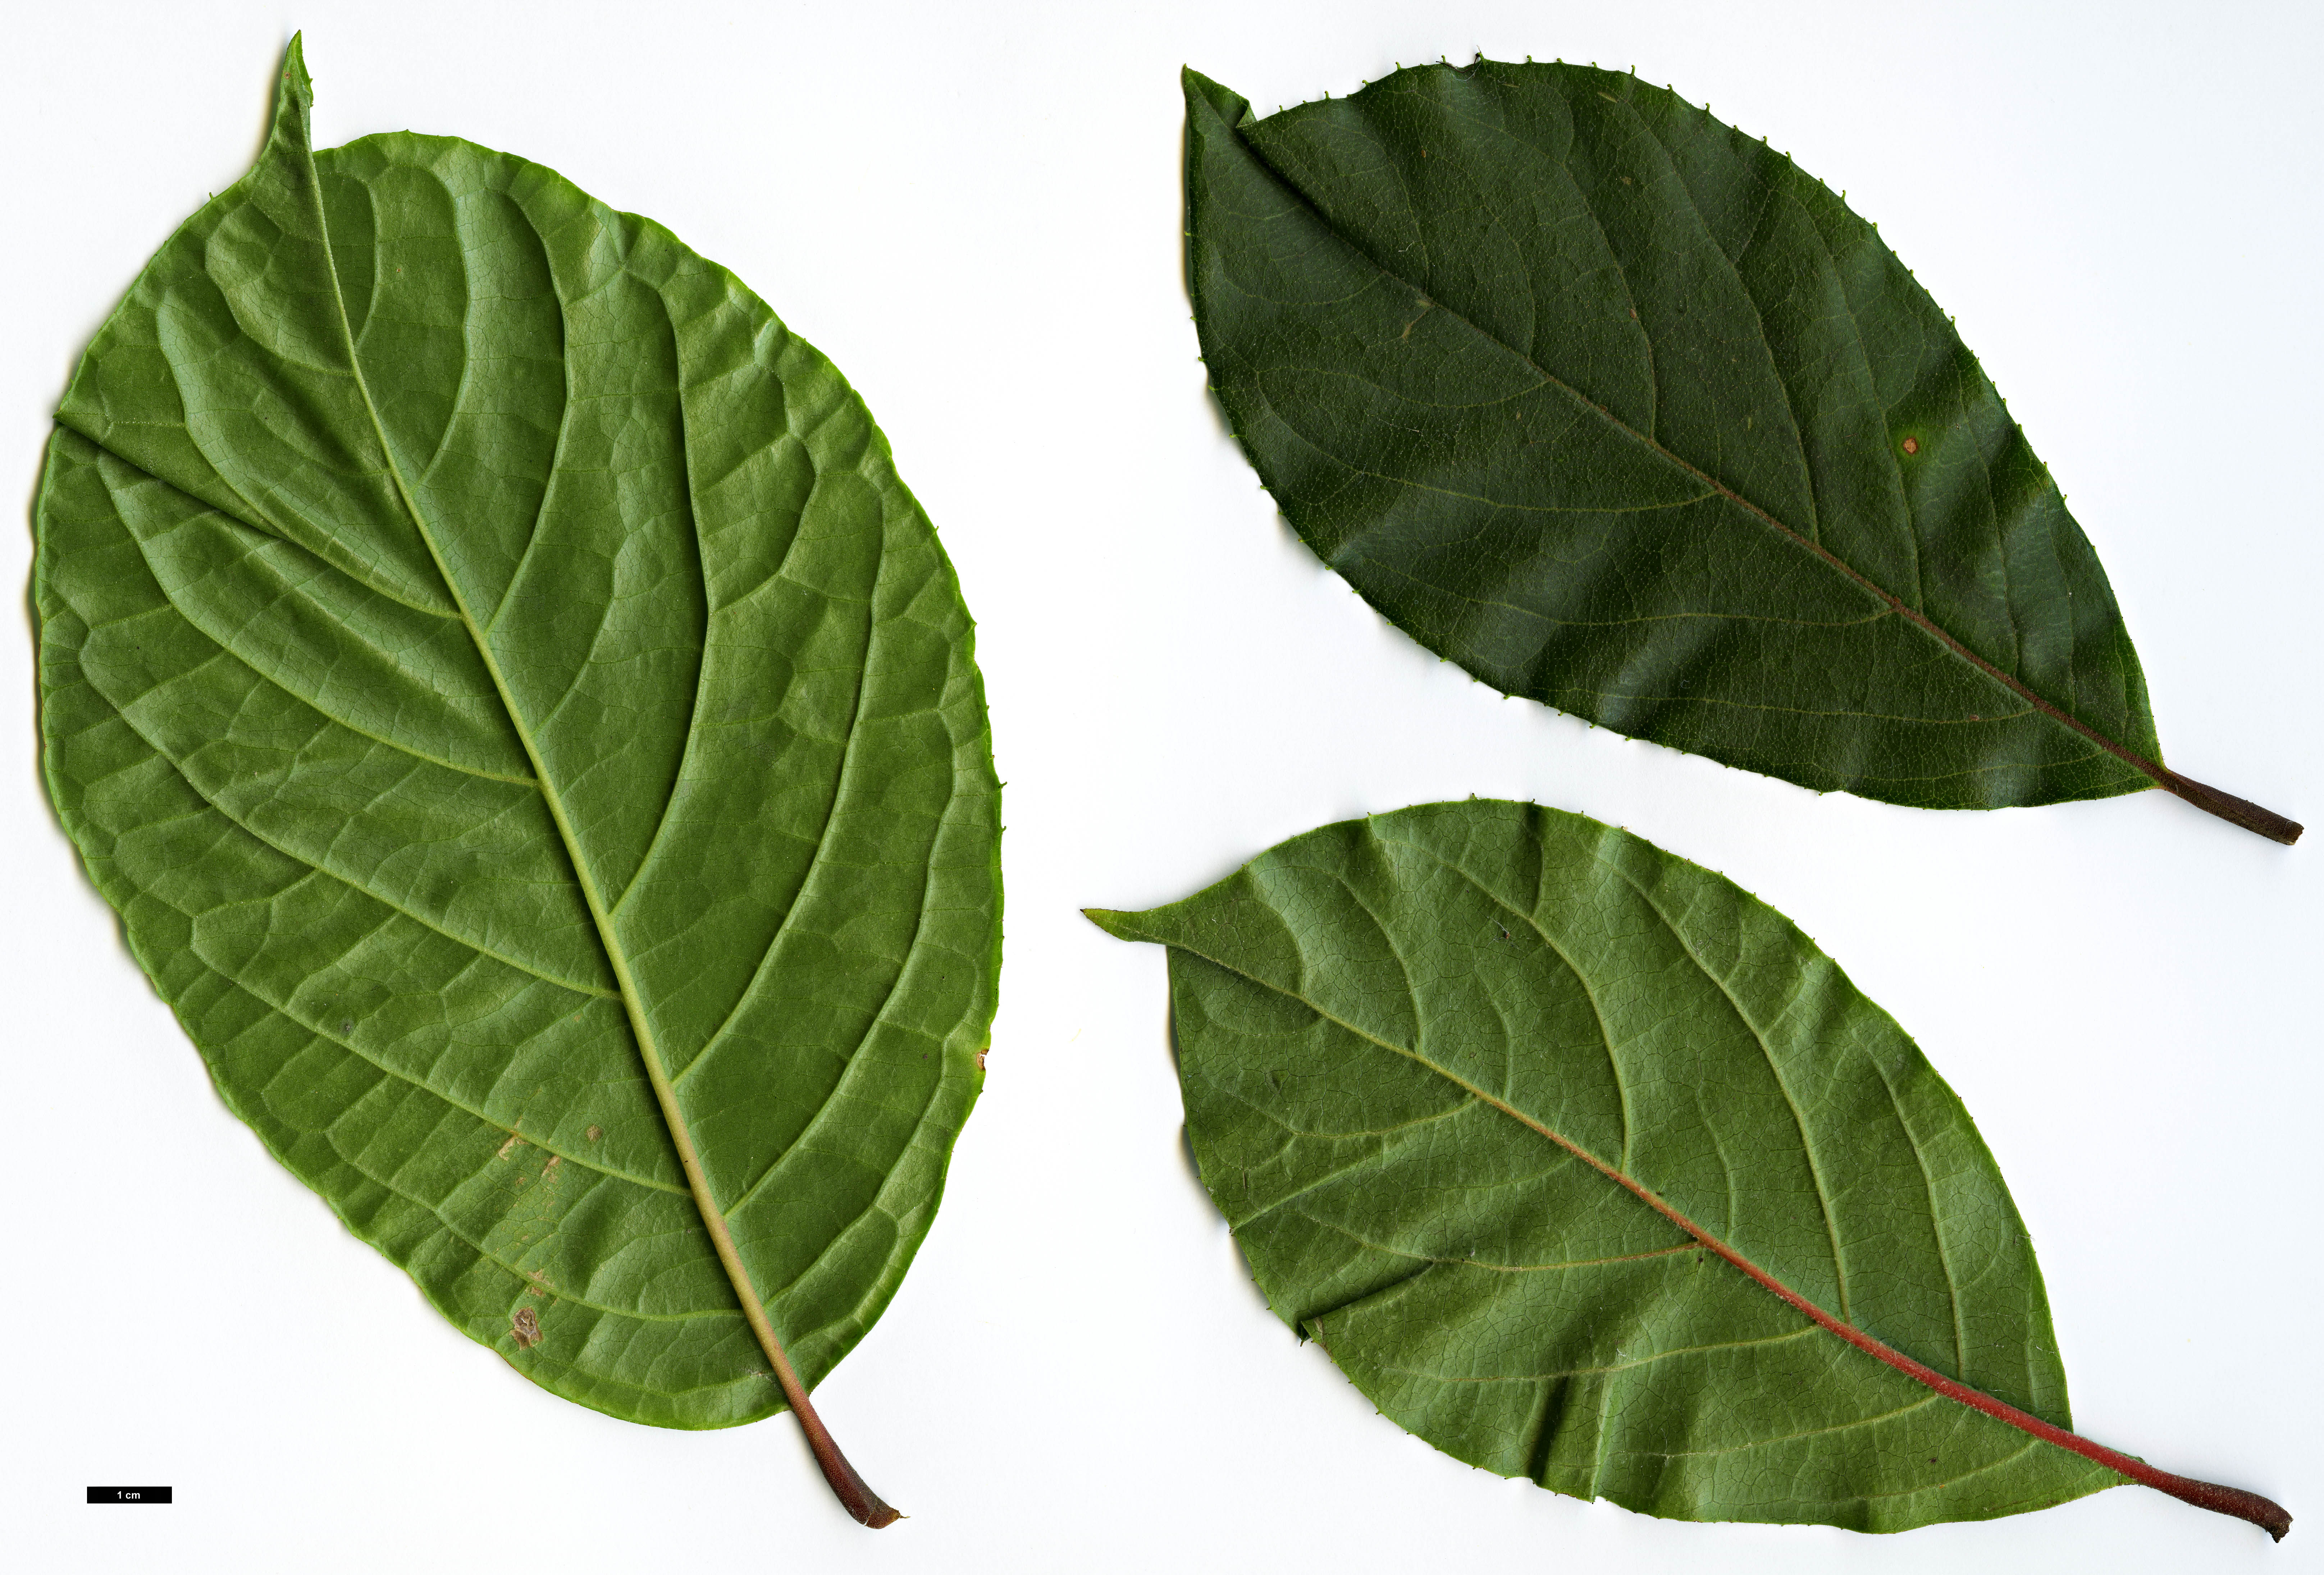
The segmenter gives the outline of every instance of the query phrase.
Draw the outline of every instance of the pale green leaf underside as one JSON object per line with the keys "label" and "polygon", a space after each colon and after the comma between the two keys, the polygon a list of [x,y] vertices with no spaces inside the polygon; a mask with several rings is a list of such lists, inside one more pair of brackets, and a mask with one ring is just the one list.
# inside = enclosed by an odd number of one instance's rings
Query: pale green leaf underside
{"label": "pale green leaf underside", "polygon": [[1727,880],[1597,821],[1526,805],[1471,799],[1332,825],[1282,843],[1204,892],[1147,914],[1093,914],[1116,935],[1166,944],[1187,1126],[1201,1174],[1279,1316],[1314,1338],[1388,1417],[1462,1460],[1561,1491],[1679,1519],[1821,1522],[1875,1532],[2040,1508],[2120,1483],[2116,1474],[1939,1394],[1821,1328],[1538,1128],[1632,1178],[1816,1304],[1946,1376],[2064,1427],[2067,1391],[2034,1253],[1999,1172],[1962,1105],[1904,1034],[1788,921]]}
{"label": "pale green leaf underside", "polygon": [[1402,69],[1357,93],[1258,117],[1229,89],[1187,72],[1189,278],[1208,374],[1246,452],[1298,534],[1388,619],[1484,681],[1621,732],[1805,785],[1923,807],[1984,808],[2112,796],[2153,787],[2162,768],[2141,668],[2102,567],[2053,482],[1950,321],[1867,222],[1787,158],[1669,92],[1594,68],[1487,62]]}
{"label": "pale green leaf underside", "polygon": [[60,410],[36,509],[46,775],[63,821],[233,1110],[459,1327],[556,1393],[622,1417],[685,1428],[745,1423],[783,1404],[688,1190],[631,1023],[646,1025],[753,1285],[810,1386],[853,1346],[890,1299],[937,1206],[951,1145],[978,1091],[999,961],[998,795],[970,622],[950,566],[859,398],[748,289],[649,220],[613,211],[543,167],[456,140],[395,134],[309,155],[305,75],[293,49],[271,141],[255,168],[171,238],[93,342]]}

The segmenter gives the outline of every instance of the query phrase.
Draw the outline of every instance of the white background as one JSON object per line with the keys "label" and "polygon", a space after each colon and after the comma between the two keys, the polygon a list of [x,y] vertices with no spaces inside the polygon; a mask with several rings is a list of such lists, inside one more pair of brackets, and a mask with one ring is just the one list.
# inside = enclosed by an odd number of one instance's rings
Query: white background
{"label": "white background", "polygon": [[[9,975],[0,1108],[0,1543],[23,1570],[1404,1570],[1446,1568],[1978,1571],[2324,1570],[2324,1361],[2318,1353],[2319,846],[2282,850],[2158,794],[1994,815],[1924,813],[1805,791],[1616,736],[1480,686],[1392,632],[1282,526],[1206,397],[1181,274],[1179,65],[1191,62],[1269,111],[1439,56],[1594,60],[1676,88],[1846,191],[1960,323],[2098,547],[2139,647],[2172,764],[2292,815],[2324,820],[2314,637],[2324,338],[2324,14],[2307,5],[1674,5],[1231,0],[1162,5],[252,4],[71,6],[7,0],[0,75],[0,471],[28,506],[51,410],[87,339],[156,245],[253,156],[288,29],[305,28],[318,145],[410,126],[530,156],[735,269],[862,390],[953,556],[979,627],[1007,812],[1008,947],[987,1093],[959,1146],[946,1205],[892,1309],[817,1398],[866,1477],[913,1518],[872,1535],[835,1508],[788,1421],[699,1435],[623,1424],[549,1395],[452,1330],[229,1117],[57,831],[37,786],[29,625],[0,634],[0,937]],[[1284,837],[1341,817],[1475,792],[1586,811],[1730,876],[1794,918],[1908,1027],[1976,1114],[2038,1242],[2081,1431],[2171,1469],[2269,1493],[2310,1518],[2286,1543],[2132,1488],[2034,1515],[1875,1538],[1828,1529],[1667,1524],[1474,1472],[1398,1431],[1268,1313],[1182,1153],[1159,951],[1106,939],[1075,911],[1176,898]],[[88,1508],[88,1482],[174,1484],[171,1508]],[[0,529],[0,585],[26,584],[29,530]]]}

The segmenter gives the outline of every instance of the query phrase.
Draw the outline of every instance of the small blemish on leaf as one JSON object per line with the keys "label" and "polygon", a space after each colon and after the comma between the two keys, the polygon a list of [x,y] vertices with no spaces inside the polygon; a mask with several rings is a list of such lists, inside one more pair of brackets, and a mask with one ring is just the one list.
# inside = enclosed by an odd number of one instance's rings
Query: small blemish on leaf
{"label": "small blemish on leaf", "polygon": [[355,1025],[352,1018],[343,1018],[339,1026],[339,1031],[342,1036],[351,1035]]}
{"label": "small blemish on leaf", "polygon": [[1919,451],[1920,447],[1916,438],[1908,436],[1903,441],[1901,446],[1904,453],[1909,456],[1916,455]]}
{"label": "small blemish on leaf", "polygon": [[512,1335],[521,1349],[529,1349],[540,1342],[543,1337],[536,1312],[530,1306],[519,1307],[512,1315],[511,1322]]}
{"label": "small blemish on leaf", "polygon": [[594,1142],[603,1138],[603,1128],[596,1125],[593,1124],[586,1128],[585,1135],[587,1140]]}
{"label": "small blemish on leaf", "polygon": [[524,1141],[512,1130],[495,1154],[495,1159],[505,1159],[513,1149]]}

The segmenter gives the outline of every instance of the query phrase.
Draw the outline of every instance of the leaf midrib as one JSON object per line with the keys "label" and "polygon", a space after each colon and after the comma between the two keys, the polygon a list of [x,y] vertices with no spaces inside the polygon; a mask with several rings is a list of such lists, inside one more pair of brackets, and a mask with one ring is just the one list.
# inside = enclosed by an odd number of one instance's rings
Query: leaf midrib
{"label": "leaf midrib", "polygon": [[302,105],[300,154],[336,314],[345,341],[350,372],[380,447],[389,478],[452,601],[529,761],[617,984],[633,1038],[704,1225],[749,1323],[796,1410],[804,1394],[717,1204],[661,1058],[625,953],[616,935],[556,785],[497,659],[401,474],[367,384],[327,235],[327,226]]}
{"label": "leaf midrib", "polygon": [[[2104,749],[2165,788],[2173,788],[2171,774],[2159,762],[2149,760],[2059,707],[2012,675],[1975,652],[1933,620],[1818,542],[1804,536],[1722,481],[1620,419],[1542,365],[1539,362],[1434,296],[1378,257],[1333,223],[1304,190],[1213,107],[1210,111],[1231,137],[1291,194],[1325,230],[1381,274],[1413,291],[1416,297],[1454,318],[1483,339],[1515,357],[1580,409],[1595,416],[1605,425],[1705,485],[1780,535],[1787,543],[1811,553],[1912,623],[1952,657],[1969,664],[1982,676],[2028,702],[2047,717]],[[1252,118],[1247,104],[1242,116]]]}
{"label": "leaf midrib", "polygon": [[1175,950],[1185,952],[1256,986],[1289,999],[1360,1039],[1418,1064],[1569,1153],[1637,1198],[1722,1259],[1827,1331],[1907,1377],[2045,1442],[2061,1447],[2131,1478],[2158,1487],[2157,1478],[2182,1480],[2069,1431],[1936,1370],[1821,1307],[1764,1268],[1722,1238],[1702,1227],[1642,1183],[1600,1159],[1582,1146],[1413,1049],[1399,1046],[1340,1018],[1301,993],[1257,976],[1182,940],[1146,935]]}

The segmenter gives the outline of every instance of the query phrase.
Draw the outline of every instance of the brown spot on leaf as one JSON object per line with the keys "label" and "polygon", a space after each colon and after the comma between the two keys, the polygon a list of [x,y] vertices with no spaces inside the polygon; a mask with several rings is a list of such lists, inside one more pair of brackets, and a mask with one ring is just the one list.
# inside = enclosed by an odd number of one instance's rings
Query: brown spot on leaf
{"label": "brown spot on leaf", "polygon": [[1920,446],[1916,438],[1908,436],[1903,440],[1902,447],[1904,453],[1909,456],[1916,455],[1919,451]]}
{"label": "brown spot on leaf", "polygon": [[512,1335],[521,1349],[529,1349],[540,1342],[543,1337],[537,1314],[530,1306],[518,1308],[512,1317],[511,1325]]}
{"label": "brown spot on leaf", "polygon": [[542,1179],[549,1181],[555,1181],[558,1168],[561,1163],[562,1156],[552,1155],[547,1162],[541,1173]]}
{"label": "brown spot on leaf", "polygon": [[587,1128],[585,1135],[587,1140],[594,1142],[603,1138],[603,1128],[596,1125],[593,1124]]}
{"label": "brown spot on leaf", "polygon": [[495,1159],[505,1159],[513,1149],[521,1144],[523,1140],[512,1130],[507,1138],[496,1152]]}

